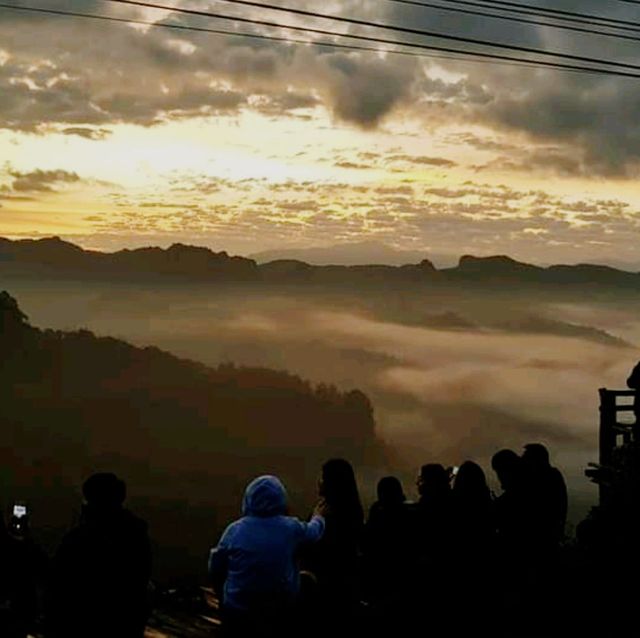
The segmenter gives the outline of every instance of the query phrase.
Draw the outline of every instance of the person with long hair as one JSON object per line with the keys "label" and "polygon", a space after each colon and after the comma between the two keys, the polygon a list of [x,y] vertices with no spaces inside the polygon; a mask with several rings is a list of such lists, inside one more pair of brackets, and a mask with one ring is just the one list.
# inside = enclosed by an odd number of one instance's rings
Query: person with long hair
{"label": "person with long hair", "polygon": [[317,584],[318,601],[321,608],[321,616],[328,626],[339,625],[344,628],[354,617],[360,601],[359,557],[364,519],[363,511],[354,472],[350,463],[343,459],[332,459],[323,464],[319,488],[319,494],[326,504],[325,521],[325,531],[321,540],[310,548],[303,559],[304,568],[314,574]]}
{"label": "person with long hair", "polygon": [[489,619],[489,593],[492,592],[495,584],[492,579],[495,555],[496,534],[492,498],[483,469],[473,461],[466,461],[460,467],[454,478],[452,490],[452,570],[455,576],[454,584],[456,604],[467,611],[460,617],[458,625],[461,635],[471,631],[482,633]]}
{"label": "person with long hair", "polygon": [[397,627],[397,615],[403,611],[411,563],[411,546],[408,542],[411,534],[411,514],[401,482],[394,476],[386,476],[379,481],[377,487],[377,501],[371,506],[365,527],[363,543],[363,592],[366,600],[374,609],[377,627]]}
{"label": "person with long hair", "polygon": [[456,552],[483,554],[487,551],[495,536],[495,524],[493,518],[493,506],[490,492],[483,469],[473,461],[466,461],[460,467],[455,477],[452,492],[452,499],[454,523],[454,535],[458,544]]}

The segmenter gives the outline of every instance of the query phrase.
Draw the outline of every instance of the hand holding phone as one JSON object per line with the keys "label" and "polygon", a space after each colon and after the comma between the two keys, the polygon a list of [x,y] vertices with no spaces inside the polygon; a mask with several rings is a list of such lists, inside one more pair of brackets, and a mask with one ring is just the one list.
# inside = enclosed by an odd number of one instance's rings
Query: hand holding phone
{"label": "hand holding phone", "polygon": [[13,507],[9,530],[11,534],[17,538],[22,538],[26,536],[28,532],[29,515],[28,507],[23,503],[16,502]]}
{"label": "hand holding phone", "polygon": [[13,509],[13,517],[17,519],[22,519],[26,517],[28,512],[26,505],[18,503],[15,503]]}

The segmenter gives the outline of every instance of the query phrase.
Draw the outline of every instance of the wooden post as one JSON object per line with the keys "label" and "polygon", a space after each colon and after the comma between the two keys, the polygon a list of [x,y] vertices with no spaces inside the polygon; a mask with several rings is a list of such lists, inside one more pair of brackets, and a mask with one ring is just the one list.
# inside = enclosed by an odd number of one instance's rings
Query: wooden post
{"label": "wooden post", "polygon": [[[606,468],[611,466],[613,455],[613,451],[616,444],[616,436],[614,428],[617,420],[616,407],[616,396],[614,392],[603,388],[599,389],[600,401],[600,420],[599,443],[599,463],[604,468],[606,474]],[[601,482],[599,487],[600,501],[600,505],[606,505],[610,492],[608,486],[604,485]]]}

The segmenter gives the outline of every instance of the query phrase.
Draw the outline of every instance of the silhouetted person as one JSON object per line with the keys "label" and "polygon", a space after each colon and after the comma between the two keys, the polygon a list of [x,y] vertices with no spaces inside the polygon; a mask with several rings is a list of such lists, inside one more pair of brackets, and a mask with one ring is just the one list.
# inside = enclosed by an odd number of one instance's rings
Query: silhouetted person
{"label": "silhouetted person", "polygon": [[146,524],[123,507],[126,496],[126,484],[111,473],[99,473],[90,477],[83,485],[84,504],[80,524],[65,536],[56,555],[49,599],[50,629],[52,635],[61,638],[111,638],[115,636],[123,638],[142,638],[149,613],[147,595],[151,569],[151,553]]}
{"label": "silhouetted person", "polygon": [[353,469],[350,463],[343,459],[331,459],[323,465],[318,494],[325,500],[327,507],[325,532],[321,540],[305,553],[303,563],[305,569],[313,573],[317,579],[318,593],[322,626],[328,627],[339,625],[346,629],[357,611],[360,599],[359,556],[364,520],[364,515]]}
{"label": "silhouetted person", "polygon": [[566,484],[561,472],[550,464],[548,451],[543,444],[534,443],[526,445],[522,457],[528,471],[537,508],[538,526],[541,542],[552,547],[557,545],[563,540],[568,508],[568,500]]}
{"label": "silhouetted person", "polygon": [[479,465],[471,461],[466,461],[460,467],[454,478],[452,490],[452,545],[451,558],[454,577],[453,588],[456,608],[464,611],[456,621],[456,632],[460,635],[468,635],[472,633],[484,634],[489,620],[490,591],[493,596],[496,538],[493,503],[484,472]]}
{"label": "silhouetted person", "polygon": [[17,521],[16,517],[12,517],[9,529],[5,528],[4,518],[0,515],[0,635],[4,638],[24,638],[34,630],[38,608],[38,589],[44,578],[47,564],[47,557],[31,537],[26,516]]}
{"label": "silhouetted person", "polygon": [[325,529],[324,515],[325,507],[322,502],[317,506],[311,521],[307,523],[287,515],[287,496],[284,486],[277,477],[268,475],[256,478],[246,488],[242,507],[243,517],[227,527],[218,544],[210,553],[209,572],[216,589],[222,596],[225,634],[233,636],[278,636],[290,632],[300,591],[300,576],[297,561],[297,554],[303,544],[319,542]]}
{"label": "silhouetted person", "polygon": [[413,591],[411,604],[421,616],[424,612],[424,605],[428,603],[430,611],[430,626],[435,633],[444,632],[453,577],[451,556],[452,548],[452,495],[450,487],[450,475],[441,464],[425,464],[421,469],[416,482],[419,498],[418,502],[412,506],[413,523],[412,538],[413,570],[410,580]]}
{"label": "silhouetted person", "polygon": [[640,427],[640,362],[638,362],[633,369],[627,380],[627,386],[631,389],[635,390],[636,394],[634,400],[634,413],[636,421],[636,425]]}
{"label": "silhouetted person", "polygon": [[484,472],[480,466],[472,461],[466,461],[460,467],[455,477],[452,492],[452,498],[454,529],[454,537],[457,543],[456,552],[465,554],[470,558],[478,559],[487,552],[494,541],[495,533],[495,525],[492,499]]}
{"label": "silhouetted person", "polygon": [[363,550],[365,566],[365,587],[368,601],[379,606],[394,607],[403,597],[403,593],[406,589],[406,579],[411,560],[409,543],[411,519],[409,510],[401,483],[396,477],[388,476],[381,479],[377,486],[377,501],[371,506],[364,533]]}
{"label": "silhouetted person", "polygon": [[428,555],[440,556],[443,548],[449,544],[452,521],[451,518],[452,512],[451,508],[452,504],[449,474],[441,464],[427,464],[422,467],[416,483],[419,495],[419,499],[414,509],[417,515],[417,521],[419,529],[419,542],[422,546],[423,552]]}
{"label": "silhouetted person", "polygon": [[514,451],[506,449],[498,452],[492,457],[492,467],[495,471],[503,491],[501,495],[495,500],[494,507],[497,532],[502,549],[510,553],[517,553],[529,551],[532,536],[535,532],[532,528],[532,522],[535,516],[531,495],[531,490],[523,460]]}
{"label": "silhouetted person", "polygon": [[551,607],[555,592],[553,588],[557,579],[551,570],[554,564],[551,548],[545,531],[544,486],[530,464],[511,450],[502,450],[492,457],[492,465],[499,479],[504,492],[495,500],[495,508],[498,537],[497,571],[500,580],[504,611],[501,617],[507,624],[516,622],[525,615],[527,609],[537,609],[537,613],[528,617],[527,628],[535,635],[550,635],[553,628],[549,624],[552,618]]}

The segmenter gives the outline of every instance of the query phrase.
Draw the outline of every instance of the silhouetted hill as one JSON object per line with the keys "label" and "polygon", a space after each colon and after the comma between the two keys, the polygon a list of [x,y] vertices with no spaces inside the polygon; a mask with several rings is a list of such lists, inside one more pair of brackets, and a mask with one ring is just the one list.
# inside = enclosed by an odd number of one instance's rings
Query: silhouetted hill
{"label": "silhouetted hill", "polygon": [[50,277],[61,276],[81,279],[94,277],[130,280],[152,277],[188,279],[195,281],[223,281],[256,280],[258,276],[257,267],[254,261],[239,257],[233,257],[224,252],[216,253],[204,247],[189,246],[177,243],[166,249],[152,247],[106,253],[95,251],[86,251],[57,237],[35,240],[12,241],[0,238],[0,272],[38,275],[45,274]]}
{"label": "silhouetted hill", "polygon": [[415,265],[393,266],[377,265],[361,266],[314,266],[303,262],[292,260],[282,260],[270,262],[259,266],[261,281],[275,284],[284,283],[337,284],[368,284],[403,283],[418,282],[438,277],[438,272],[430,261],[425,259],[420,263]]}
{"label": "silhouetted hill", "polygon": [[594,285],[601,285],[613,287],[640,287],[640,274],[618,270],[608,266],[589,264],[563,265],[553,265],[545,268],[517,261],[505,255],[484,257],[466,255],[461,258],[457,267],[442,271],[450,278],[456,280],[470,280],[489,283],[508,282],[527,284]]}
{"label": "silhouetted hill", "polygon": [[[151,519],[155,539],[167,548],[160,561],[161,569],[202,566],[207,544],[213,540],[216,531],[237,513],[244,484],[253,476],[270,472],[279,474],[296,489],[294,504],[306,503],[315,490],[316,476],[322,462],[335,454],[352,459],[356,465],[381,463],[382,449],[375,438],[373,408],[362,391],[341,392],[329,385],[314,386],[295,375],[267,369],[223,365],[213,368],[175,357],[156,348],[139,348],[114,338],[98,337],[86,330],[70,332],[34,329],[9,293],[0,293],[0,432],[0,467],[4,498],[23,498],[33,503],[35,519],[52,521],[54,531],[68,526],[70,509],[80,503],[76,490],[86,476],[97,469],[112,469],[127,479],[141,512]],[[190,539],[181,538],[184,517],[191,521]]]}
{"label": "silhouetted hill", "polygon": [[202,283],[239,283],[286,285],[308,284],[336,286],[434,285],[439,286],[459,285],[488,286],[504,285],[541,286],[599,286],[632,289],[640,288],[640,274],[592,264],[537,266],[521,262],[504,255],[484,257],[463,256],[456,267],[438,270],[427,258],[418,263],[398,266],[382,265],[314,265],[295,259],[282,259],[260,264],[251,259],[229,255],[225,252],[213,252],[207,248],[175,244],[166,249],[152,247],[106,253],[86,250],[54,237],[45,239],[12,241],[0,238],[0,275],[56,279],[132,281],[148,280]]}
{"label": "silhouetted hill", "polygon": [[467,276],[483,278],[491,278],[495,277],[520,279],[525,278],[537,278],[544,270],[543,268],[520,262],[519,262],[505,255],[485,257],[477,257],[469,255],[464,255],[460,259],[457,267],[448,271],[453,274],[461,276]]}
{"label": "silhouetted hill", "polygon": [[589,326],[568,323],[534,315],[527,315],[520,317],[512,318],[502,321],[496,322],[495,326],[501,330],[508,332],[531,334],[546,334],[565,337],[579,338],[610,346],[624,348],[634,348],[632,344],[603,330]]}

